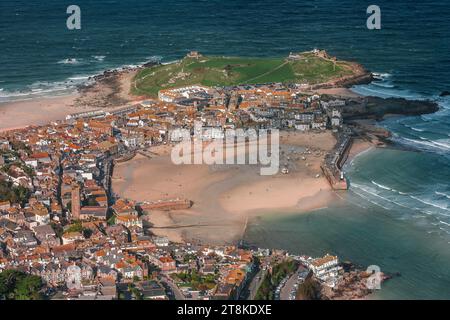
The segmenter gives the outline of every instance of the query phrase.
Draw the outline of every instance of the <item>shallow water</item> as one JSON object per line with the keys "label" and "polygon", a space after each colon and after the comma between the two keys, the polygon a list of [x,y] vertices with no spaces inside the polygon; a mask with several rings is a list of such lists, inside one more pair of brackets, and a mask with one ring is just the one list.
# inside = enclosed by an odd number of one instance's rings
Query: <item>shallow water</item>
{"label": "shallow water", "polygon": [[[318,256],[328,253],[337,254],[341,260],[349,260],[362,266],[377,265],[385,272],[402,274],[383,284],[382,290],[372,296],[376,299],[450,299],[450,237],[447,231],[438,221],[446,218],[440,214],[443,209],[406,199],[411,194],[422,194],[426,190],[437,187],[433,184],[417,184],[415,180],[422,180],[432,169],[420,171],[415,175],[406,179],[400,179],[396,172],[406,175],[415,173],[411,162],[420,161],[421,154],[392,150],[376,150],[367,153],[356,159],[348,173],[353,184],[358,184],[358,189],[353,185],[346,196],[347,201],[332,205],[328,208],[304,214],[285,216],[281,213],[260,217],[250,223],[245,240],[261,247],[284,248],[296,253]],[[409,195],[390,196],[388,188],[398,190]],[[399,165],[412,168],[408,173],[399,170]],[[435,210],[434,214],[430,215],[422,212]],[[376,180],[381,187],[371,183]],[[364,189],[372,193],[360,191]],[[362,195],[355,194],[353,190]],[[401,206],[392,202],[398,202]]]}

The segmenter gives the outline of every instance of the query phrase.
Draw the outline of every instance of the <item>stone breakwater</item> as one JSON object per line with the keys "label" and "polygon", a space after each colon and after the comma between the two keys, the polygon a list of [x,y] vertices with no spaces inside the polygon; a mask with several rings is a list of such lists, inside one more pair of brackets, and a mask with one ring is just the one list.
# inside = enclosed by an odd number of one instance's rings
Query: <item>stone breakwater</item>
{"label": "stone breakwater", "polygon": [[351,131],[347,131],[346,133],[338,134],[337,137],[337,142],[334,148],[330,152],[326,154],[325,158],[321,166],[322,171],[324,175],[334,190],[348,190],[348,183],[342,171],[342,168],[346,161],[353,141],[351,135],[350,136]]}

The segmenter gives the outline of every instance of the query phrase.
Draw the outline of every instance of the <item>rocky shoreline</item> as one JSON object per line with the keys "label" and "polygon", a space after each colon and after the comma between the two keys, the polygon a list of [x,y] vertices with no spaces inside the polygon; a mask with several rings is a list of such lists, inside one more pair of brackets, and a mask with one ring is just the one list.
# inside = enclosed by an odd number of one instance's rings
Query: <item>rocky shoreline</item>
{"label": "rocky shoreline", "polygon": [[409,100],[402,98],[382,98],[370,96],[356,99],[351,99],[344,109],[343,112],[343,117],[348,120],[372,119],[377,121],[382,120],[387,116],[396,115],[411,116],[434,113],[438,111],[440,106],[435,102],[424,100]]}
{"label": "rocky shoreline", "polygon": [[325,83],[319,84],[312,86],[312,90],[324,89],[339,88],[349,88],[356,85],[362,85],[371,83],[374,79],[373,73],[366,69],[361,65],[357,63],[350,63],[354,75],[341,77],[342,78],[333,79]]}
{"label": "rocky shoreline", "polygon": [[438,103],[430,101],[408,100],[401,98],[389,98],[385,99],[377,97],[362,97],[349,100],[343,111],[343,117],[346,123],[351,129],[353,133],[354,139],[358,139],[370,142],[374,147],[380,147],[393,146],[392,140],[390,139],[392,135],[390,131],[383,127],[379,126],[379,122],[390,116],[413,116],[425,114],[429,114],[439,111]]}
{"label": "rocky shoreline", "polygon": [[130,91],[132,80],[137,72],[147,67],[150,67],[157,64],[156,62],[148,62],[140,66],[117,69],[107,70],[100,74],[89,78],[87,83],[78,87],[79,97],[74,102],[74,107],[95,108],[111,108],[121,106],[144,97],[140,97],[131,95]]}

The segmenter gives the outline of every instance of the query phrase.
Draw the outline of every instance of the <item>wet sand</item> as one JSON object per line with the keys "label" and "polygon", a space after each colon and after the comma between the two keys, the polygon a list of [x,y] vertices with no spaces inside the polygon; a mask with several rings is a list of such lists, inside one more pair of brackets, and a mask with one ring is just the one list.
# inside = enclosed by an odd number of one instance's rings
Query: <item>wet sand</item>
{"label": "wet sand", "polygon": [[[333,147],[335,140],[329,131],[320,133],[283,133],[281,137],[281,150],[297,147],[308,148],[309,154],[299,154],[291,159],[289,175],[280,173],[273,176],[260,176],[258,166],[250,165],[209,166],[205,165],[176,165],[171,162],[168,147],[150,159],[140,155],[128,162],[115,165],[113,181],[113,192],[122,196],[137,201],[179,198],[186,198],[194,202],[192,209],[167,212],[151,212],[147,218],[153,226],[152,231],[156,234],[165,235],[175,241],[193,241],[213,243],[234,243],[243,236],[247,221],[250,216],[281,211],[297,213],[327,206],[335,197],[327,181],[321,174],[320,165],[324,154]],[[282,158],[280,165],[283,166],[286,160]]]}

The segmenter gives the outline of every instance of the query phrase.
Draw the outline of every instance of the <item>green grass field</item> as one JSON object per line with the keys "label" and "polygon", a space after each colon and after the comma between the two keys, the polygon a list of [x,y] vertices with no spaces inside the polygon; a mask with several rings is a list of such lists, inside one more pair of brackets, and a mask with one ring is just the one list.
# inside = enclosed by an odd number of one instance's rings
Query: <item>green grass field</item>
{"label": "green grass field", "polygon": [[226,86],[242,84],[250,84],[274,82],[291,83],[307,83],[312,84],[324,82],[330,79],[353,73],[348,63],[338,61],[335,65],[332,61],[321,58],[305,52],[300,60],[290,61],[284,58],[253,58],[204,56],[198,59],[186,58],[176,63],[165,65],[159,65],[141,70],[135,77],[132,83],[131,92],[136,95],[148,95],[153,97],[157,96],[159,90],[195,84],[201,84],[207,86]]}

